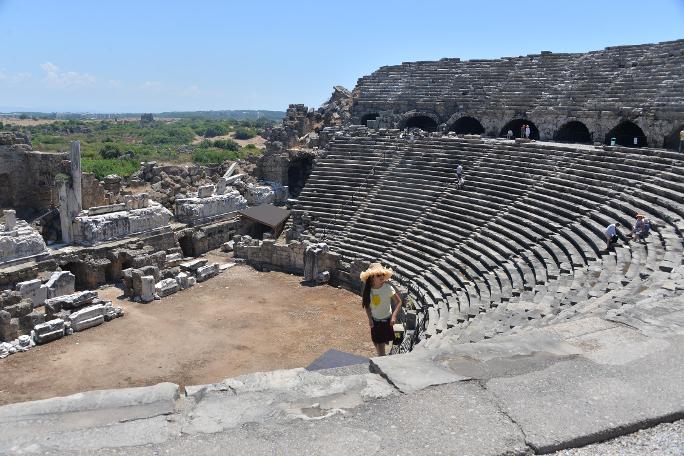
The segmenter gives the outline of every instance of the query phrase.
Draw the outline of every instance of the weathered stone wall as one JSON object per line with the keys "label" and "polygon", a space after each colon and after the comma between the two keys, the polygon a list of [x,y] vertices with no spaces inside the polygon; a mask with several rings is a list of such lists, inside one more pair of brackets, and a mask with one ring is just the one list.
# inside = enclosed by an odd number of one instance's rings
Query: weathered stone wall
{"label": "weathered stone wall", "polygon": [[197,227],[184,229],[176,233],[176,236],[185,256],[190,256],[195,257],[222,246],[223,244],[232,240],[237,231],[237,223],[236,219],[231,219]]}
{"label": "weathered stone wall", "polygon": [[622,120],[632,121],[644,131],[650,146],[661,147],[665,137],[684,124],[684,92],[679,82],[684,78],[684,39],[665,43],[615,47],[583,54],[560,54],[548,52],[533,55],[487,60],[442,59],[438,61],[413,62],[384,67],[360,79],[354,91],[353,119],[355,124],[384,111],[393,113],[393,126],[403,128],[412,117],[423,116],[448,130],[460,118],[470,116],[480,121],[487,135],[499,136],[503,127],[512,119],[525,119],[537,126],[541,140],[552,139],[562,124],[574,120],[584,123],[595,141],[603,142],[606,134]]}
{"label": "weathered stone wall", "polygon": [[108,205],[113,203],[102,183],[91,173],[82,173],[82,206],[84,210],[92,207]]}
{"label": "weathered stone wall", "polygon": [[46,211],[53,204],[58,205],[58,193],[55,187],[55,176],[59,173],[68,173],[67,153],[52,153],[33,151],[26,138],[9,133],[0,133],[0,207],[17,208],[20,218]]}

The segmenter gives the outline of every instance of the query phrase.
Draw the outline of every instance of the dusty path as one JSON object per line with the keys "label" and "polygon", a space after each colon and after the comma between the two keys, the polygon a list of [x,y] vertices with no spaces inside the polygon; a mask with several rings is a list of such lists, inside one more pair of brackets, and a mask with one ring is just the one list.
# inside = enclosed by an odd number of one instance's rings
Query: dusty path
{"label": "dusty path", "polygon": [[373,352],[366,319],[357,296],[347,291],[326,286],[313,288],[298,285],[302,277],[278,273],[259,273],[246,266],[237,266],[208,281],[159,301],[143,304],[116,299],[122,293],[115,287],[100,290],[100,296],[112,300],[127,311],[125,317],[31,350],[0,360],[0,404],[65,395],[85,390],[148,385],[168,380],[183,385],[214,382],[243,373],[283,368],[304,367],[329,348],[370,356]]}

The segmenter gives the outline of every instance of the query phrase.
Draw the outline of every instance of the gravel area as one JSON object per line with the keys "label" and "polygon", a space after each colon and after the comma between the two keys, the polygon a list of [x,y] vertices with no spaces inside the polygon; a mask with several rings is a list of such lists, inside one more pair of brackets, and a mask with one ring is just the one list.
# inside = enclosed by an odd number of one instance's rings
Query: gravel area
{"label": "gravel area", "polygon": [[684,456],[684,419],[673,423],[666,423],[601,443],[590,445],[584,447],[560,451],[552,454],[558,456],[634,456],[652,455],[665,456]]}

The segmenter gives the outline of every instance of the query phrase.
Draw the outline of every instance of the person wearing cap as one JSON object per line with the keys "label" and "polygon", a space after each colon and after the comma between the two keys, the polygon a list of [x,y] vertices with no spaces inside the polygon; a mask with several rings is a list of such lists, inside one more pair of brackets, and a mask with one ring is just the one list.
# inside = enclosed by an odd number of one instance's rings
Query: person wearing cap
{"label": "person wearing cap", "polygon": [[650,221],[642,214],[636,214],[636,221],[634,225],[632,233],[634,238],[638,241],[642,241],[648,234],[650,230]]}
{"label": "person wearing cap", "polygon": [[604,235],[606,240],[606,250],[608,250],[612,244],[616,243],[618,239],[618,228],[621,226],[620,223],[614,223],[608,225],[604,231]]}
{"label": "person wearing cap", "polygon": [[[360,274],[360,279],[363,284],[362,305],[367,314],[370,328],[372,341],[375,346],[378,356],[385,356],[385,345],[394,340],[393,326],[396,322],[398,313],[402,304],[401,298],[389,281],[393,273],[391,269],[383,267],[380,263],[372,263],[369,268]],[[394,302],[394,310],[392,310],[392,302]]]}

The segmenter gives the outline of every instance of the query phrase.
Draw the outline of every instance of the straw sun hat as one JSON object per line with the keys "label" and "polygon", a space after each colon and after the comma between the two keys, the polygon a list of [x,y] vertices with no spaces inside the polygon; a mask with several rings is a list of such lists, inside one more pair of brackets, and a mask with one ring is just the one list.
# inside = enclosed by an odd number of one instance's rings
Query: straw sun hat
{"label": "straw sun hat", "polygon": [[368,269],[360,274],[360,278],[362,282],[366,282],[369,277],[377,275],[383,275],[387,281],[391,277],[393,273],[393,269],[383,267],[381,263],[371,263]]}

